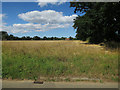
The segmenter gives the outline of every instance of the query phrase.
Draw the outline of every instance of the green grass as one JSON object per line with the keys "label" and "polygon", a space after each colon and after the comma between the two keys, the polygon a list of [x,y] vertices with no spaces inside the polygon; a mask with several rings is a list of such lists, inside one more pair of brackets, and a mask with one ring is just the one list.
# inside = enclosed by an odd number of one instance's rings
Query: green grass
{"label": "green grass", "polygon": [[99,46],[95,45],[89,45],[81,44],[81,41],[3,41],[2,44],[2,68],[3,66],[2,75],[3,79],[30,79],[35,80],[39,78],[40,76],[47,77],[59,77],[63,76],[64,77],[68,76],[75,77],[79,77],[100,78],[106,80],[116,81],[116,80],[118,76],[118,56],[117,52],[107,51],[103,48]]}

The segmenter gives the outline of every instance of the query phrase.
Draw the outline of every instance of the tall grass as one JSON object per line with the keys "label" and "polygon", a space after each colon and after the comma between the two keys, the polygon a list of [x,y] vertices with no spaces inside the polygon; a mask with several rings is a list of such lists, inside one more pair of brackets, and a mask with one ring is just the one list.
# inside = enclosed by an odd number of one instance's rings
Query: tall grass
{"label": "tall grass", "polygon": [[3,41],[2,44],[2,54],[3,78],[12,79],[36,79],[41,76],[48,77],[59,77],[63,76],[64,77],[68,76],[73,77],[80,77],[99,78],[109,80],[116,80],[118,77],[118,56],[117,52],[106,51],[104,48],[96,45],[89,45],[81,44],[81,41]]}

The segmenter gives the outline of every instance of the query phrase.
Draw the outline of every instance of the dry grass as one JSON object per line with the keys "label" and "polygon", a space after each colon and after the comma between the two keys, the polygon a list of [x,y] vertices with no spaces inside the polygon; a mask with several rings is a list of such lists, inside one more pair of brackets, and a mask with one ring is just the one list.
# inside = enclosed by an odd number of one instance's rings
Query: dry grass
{"label": "dry grass", "polygon": [[2,43],[3,49],[2,47],[3,52],[2,57],[3,55],[3,78],[22,79],[36,79],[40,76],[45,76],[49,77],[58,76],[69,76],[78,77],[99,78],[109,80],[114,80],[114,81],[118,79],[118,56],[117,52],[106,51],[103,47],[96,45],[90,45],[80,44],[83,42],[79,41],[3,41]]}

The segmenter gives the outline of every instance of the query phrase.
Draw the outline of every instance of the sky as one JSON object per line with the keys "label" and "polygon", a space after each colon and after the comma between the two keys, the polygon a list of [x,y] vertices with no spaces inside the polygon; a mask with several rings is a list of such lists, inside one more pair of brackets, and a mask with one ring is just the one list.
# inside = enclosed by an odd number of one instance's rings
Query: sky
{"label": "sky", "polygon": [[[41,2],[41,0],[38,0],[34,2],[2,2],[2,14],[0,14],[0,17],[2,17],[2,30],[9,32],[7,33],[12,35],[20,37],[25,36],[31,36],[31,37],[35,36],[44,37],[44,36],[51,37],[71,37],[69,36],[75,37],[76,33],[75,29],[72,27],[74,19],[79,15],[83,15],[85,14],[76,13],[75,15],[74,10],[74,8],[70,8],[70,3],[68,2]],[[56,0],[52,0],[54,1]]]}

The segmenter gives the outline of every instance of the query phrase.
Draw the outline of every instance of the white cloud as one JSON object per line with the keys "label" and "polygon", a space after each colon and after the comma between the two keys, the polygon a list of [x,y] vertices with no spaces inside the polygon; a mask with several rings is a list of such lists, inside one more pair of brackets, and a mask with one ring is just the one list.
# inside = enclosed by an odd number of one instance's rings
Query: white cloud
{"label": "white cloud", "polygon": [[0,14],[0,17],[5,17],[5,14]]}
{"label": "white cloud", "polygon": [[24,30],[29,32],[34,31],[47,31],[52,29],[65,28],[66,28],[70,25],[68,24],[63,24],[65,25],[61,24],[63,25],[57,24],[43,24],[45,25],[38,24],[29,23],[25,24],[13,24],[14,29],[19,30],[17,31],[21,30],[25,31]]}
{"label": "white cloud", "polygon": [[70,16],[63,16],[63,12],[57,12],[53,10],[47,10],[43,11],[33,11],[25,13],[20,14],[17,16],[25,21],[29,22],[28,23],[22,24],[14,24],[10,26],[7,26],[7,23],[6,26],[4,22],[4,25],[2,25],[3,30],[8,32],[9,33],[20,33],[33,32],[33,31],[37,32],[46,31],[54,29],[64,28],[68,28],[68,27],[72,26],[73,19],[74,19],[78,16],[74,14]]}
{"label": "white cloud", "polygon": [[7,15],[3,14],[0,14],[0,24],[2,22],[2,18],[3,18]]}
{"label": "white cloud", "polygon": [[57,24],[45,24],[43,25],[39,24],[28,23],[24,24],[14,24],[11,26],[6,26],[4,25],[2,26],[3,30],[8,32],[9,33],[23,33],[35,31],[38,32],[42,31],[42,32],[54,29],[65,28],[69,27],[69,24],[63,24],[65,25],[61,24],[63,25]]}
{"label": "white cloud", "polygon": [[2,19],[7,15],[3,14],[0,14],[0,31],[2,31],[2,26],[6,24],[7,23],[2,23]]}
{"label": "white cloud", "polygon": [[71,1],[69,0],[39,0],[35,1],[39,3],[37,4],[41,7],[47,6],[48,4],[59,5],[68,1]]}
{"label": "white cloud", "polygon": [[0,23],[2,20],[2,14],[0,14]]}
{"label": "white cloud", "polygon": [[75,15],[67,16],[63,16],[63,12],[57,12],[53,10],[46,10],[44,11],[33,11],[25,13],[23,13],[18,15],[19,17],[20,18],[31,23],[41,23],[39,24],[52,23],[52,24],[55,23],[72,23],[73,22],[73,18],[74,19],[78,16],[74,14]]}

